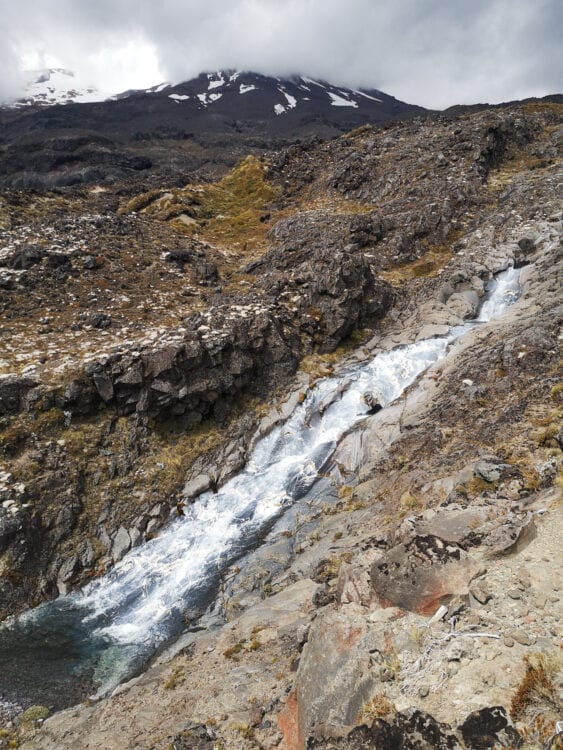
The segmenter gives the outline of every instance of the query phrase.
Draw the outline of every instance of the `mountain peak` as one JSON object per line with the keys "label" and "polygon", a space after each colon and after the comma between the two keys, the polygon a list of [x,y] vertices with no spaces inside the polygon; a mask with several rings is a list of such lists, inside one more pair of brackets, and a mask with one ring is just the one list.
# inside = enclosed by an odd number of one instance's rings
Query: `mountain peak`
{"label": "mountain peak", "polygon": [[45,68],[36,70],[30,70],[25,72],[26,83],[24,95],[11,106],[18,108],[33,106],[50,106],[56,104],[81,103],[102,101],[111,95],[100,91],[82,76],[71,70],[64,68]]}

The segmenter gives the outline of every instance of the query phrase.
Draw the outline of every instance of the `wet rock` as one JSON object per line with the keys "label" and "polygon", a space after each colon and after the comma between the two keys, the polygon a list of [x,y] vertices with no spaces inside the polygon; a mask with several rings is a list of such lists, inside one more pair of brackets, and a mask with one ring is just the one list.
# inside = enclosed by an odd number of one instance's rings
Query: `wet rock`
{"label": "wet rock", "polygon": [[505,709],[499,706],[480,709],[470,714],[460,726],[460,730],[465,744],[469,750],[490,750],[496,747],[511,747],[518,748],[522,746],[523,741],[520,735],[510,720]]}
{"label": "wet rock", "polygon": [[72,578],[79,564],[79,560],[77,555],[73,555],[70,559],[64,562],[60,568],[58,574],[58,581],[61,583],[68,583]]}
{"label": "wet rock", "polygon": [[131,539],[126,529],[122,526],[120,526],[114,538],[111,549],[111,556],[116,562],[122,559],[131,547]]}
{"label": "wet rock", "polygon": [[462,319],[465,320],[475,317],[479,306],[479,298],[477,294],[474,290],[465,290],[465,291],[453,293],[447,300],[447,307],[456,315]]}
{"label": "wet rock", "polygon": [[367,392],[363,394],[363,399],[369,409],[368,414],[372,415],[375,414],[383,408],[380,399],[371,392]]}

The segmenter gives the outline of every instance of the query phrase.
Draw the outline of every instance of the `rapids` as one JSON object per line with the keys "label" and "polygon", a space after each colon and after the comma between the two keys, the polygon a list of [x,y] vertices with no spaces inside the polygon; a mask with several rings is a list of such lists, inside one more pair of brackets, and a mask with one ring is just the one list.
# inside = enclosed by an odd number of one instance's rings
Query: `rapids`
{"label": "rapids", "polygon": [[519,271],[510,268],[495,278],[475,320],[451,329],[447,336],[420,341],[378,354],[374,358],[318,382],[291,416],[257,443],[244,469],[217,491],[201,494],[182,517],[169,524],[156,538],[136,548],[104,576],[88,584],[84,589],[39,606],[0,628],[0,696],[23,704],[38,703],[60,708],[77,702],[90,693],[106,694],[122,681],[140,672],[157,652],[176,637],[186,628],[186,612],[195,608],[201,611],[213,601],[222,571],[257,545],[284,511],[311,490],[343,435],[352,430],[370,411],[368,393],[383,407],[397,399],[420,374],[446,355],[451,344],[472,328],[500,315],[519,295]]}

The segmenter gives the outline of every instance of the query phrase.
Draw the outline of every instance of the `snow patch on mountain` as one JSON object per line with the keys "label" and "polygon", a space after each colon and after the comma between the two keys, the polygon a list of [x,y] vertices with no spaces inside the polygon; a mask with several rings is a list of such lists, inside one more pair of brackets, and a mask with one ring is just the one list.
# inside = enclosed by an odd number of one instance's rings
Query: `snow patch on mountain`
{"label": "snow patch on mountain", "polygon": [[[77,75],[69,70],[60,68],[32,72],[26,95],[13,106],[22,107],[29,105],[46,105],[76,102],[97,102],[106,99],[120,99],[146,94],[166,96],[177,104],[190,101],[199,109],[211,107],[223,97],[236,109],[236,97],[253,92],[261,93],[277,115],[281,116],[302,105],[311,106],[310,102],[316,101],[321,108],[328,106],[366,109],[378,104],[384,104],[384,100],[377,96],[380,92],[339,87],[304,76],[295,76],[287,79],[262,75],[257,73],[226,70],[205,73],[195,79],[177,84],[164,82],[144,90],[128,91],[113,95],[102,92],[89,85]],[[257,96],[252,102],[259,101]]]}
{"label": "snow patch on mountain", "polygon": [[225,84],[225,80],[222,73],[220,71],[215,74],[208,74],[208,78],[209,82],[208,86],[208,90],[210,90],[221,87]]}
{"label": "snow patch on mountain", "polygon": [[[343,107],[349,107],[358,108],[358,104],[356,101],[346,98],[343,96],[336,94],[332,92],[327,92],[332,101],[331,102],[332,106]],[[344,92],[340,92],[341,95]]]}
{"label": "snow patch on mountain", "polygon": [[295,108],[297,104],[297,99],[289,94],[287,92],[284,88],[280,87],[278,90],[281,92],[286,99],[288,103],[286,109],[286,110]]}
{"label": "snow patch on mountain", "polygon": [[355,90],[354,88],[353,92],[356,94],[375,102],[382,103],[382,99],[372,96],[360,90]]}
{"label": "snow patch on mountain", "polygon": [[33,105],[47,106],[57,104],[67,104],[71,102],[80,102],[85,103],[102,101],[111,97],[115,93],[103,92],[92,86],[89,82],[72,71],[62,68],[54,68],[27,72],[28,82],[25,88],[25,95],[11,106],[18,108]]}

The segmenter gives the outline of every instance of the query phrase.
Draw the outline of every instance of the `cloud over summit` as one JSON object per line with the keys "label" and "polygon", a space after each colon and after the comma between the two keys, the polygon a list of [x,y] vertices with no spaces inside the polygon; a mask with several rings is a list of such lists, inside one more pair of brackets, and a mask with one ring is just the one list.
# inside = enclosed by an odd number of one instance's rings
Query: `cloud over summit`
{"label": "cloud over summit", "polygon": [[563,5],[557,0],[399,0],[159,0],[45,0],[0,0],[3,22],[0,32],[0,98],[11,95],[19,87],[18,68],[23,60],[37,62],[54,60],[87,76],[102,89],[115,91],[151,85],[167,78],[175,82],[195,76],[204,69],[237,68],[281,75],[298,72],[320,77],[342,84],[379,88],[409,102],[438,107],[465,102],[506,100],[555,92],[562,89],[563,67],[559,36],[563,23]]}

